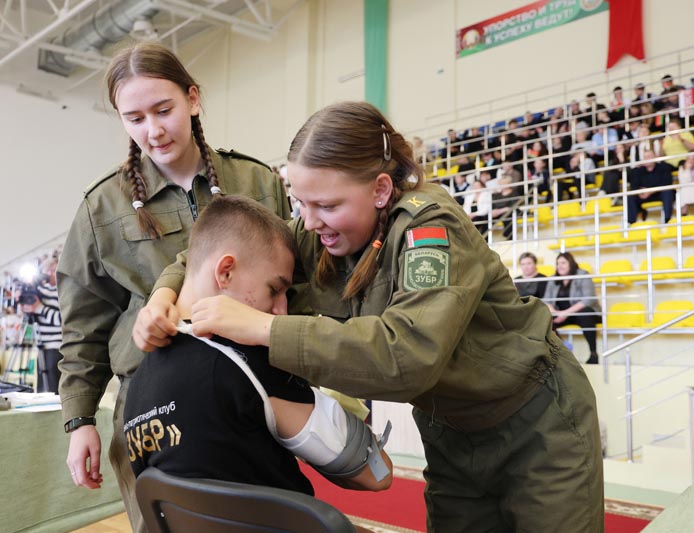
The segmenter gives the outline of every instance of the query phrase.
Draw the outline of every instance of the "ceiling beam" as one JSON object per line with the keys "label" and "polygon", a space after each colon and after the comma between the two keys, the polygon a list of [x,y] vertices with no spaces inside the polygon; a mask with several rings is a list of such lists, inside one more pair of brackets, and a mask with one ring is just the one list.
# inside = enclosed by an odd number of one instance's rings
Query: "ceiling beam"
{"label": "ceiling beam", "polygon": [[61,13],[58,18],[47,26],[24,41],[16,48],[1,58],[0,59],[0,68],[34,45],[38,43],[68,21],[98,1],[99,0],[84,0],[81,3],[68,11]]}

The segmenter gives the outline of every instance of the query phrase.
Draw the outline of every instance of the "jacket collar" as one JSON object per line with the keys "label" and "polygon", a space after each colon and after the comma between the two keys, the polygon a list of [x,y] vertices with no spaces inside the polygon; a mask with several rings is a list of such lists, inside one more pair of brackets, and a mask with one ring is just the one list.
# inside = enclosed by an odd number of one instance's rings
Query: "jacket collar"
{"label": "jacket collar", "polygon": [[[143,156],[141,164],[141,171],[146,188],[146,201],[150,200],[157,194],[172,183],[164,177],[154,163],[148,156]],[[224,174],[224,168],[222,164],[222,156],[208,146],[207,147],[210,154],[213,165],[218,174],[219,180],[219,186],[223,194],[226,194]],[[206,169],[204,168],[197,174],[206,179]]]}

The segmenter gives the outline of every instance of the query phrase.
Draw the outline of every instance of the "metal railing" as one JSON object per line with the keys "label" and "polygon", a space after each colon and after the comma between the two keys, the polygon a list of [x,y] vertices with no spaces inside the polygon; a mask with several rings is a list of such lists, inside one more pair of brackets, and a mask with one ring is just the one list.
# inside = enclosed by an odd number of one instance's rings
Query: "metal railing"
{"label": "metal railing", "polygon": [[[628,462],[632,463],[634,459],[633,430],[633,420],[634,416],[673,399],[684,394],[689,395],[689,422],[691,470],[691,479],[694,484],[694,387],[690,386],[673,394],[667,396],[638,409],[633,410],[633,397],[635,392],[632,388],[632,366],[631,347],[652,336],[690,317],[694,316],[694,309],[682,314],[663,324],[658,326],[603,353],[602,360],[605,383],[609,382],[609,358],[620,352],[625,351],[625,393],[624,398],[626,403],[625,410],[626,430],[626,449]],[[671,379],[691,369],[684,369],[665,379]],[[662,361],[657,361],[646,366],[642,370],[655,366]]]}

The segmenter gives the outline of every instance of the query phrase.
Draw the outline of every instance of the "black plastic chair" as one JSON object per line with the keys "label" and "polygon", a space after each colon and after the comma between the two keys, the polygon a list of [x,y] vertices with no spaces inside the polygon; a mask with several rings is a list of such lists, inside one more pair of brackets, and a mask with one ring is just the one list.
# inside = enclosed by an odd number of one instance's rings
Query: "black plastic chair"
{"label": "black plastic chair", "polygon": [[251,532],[258,533],[355,533],[355,528],[344,514],[330,505],[305,494],[287,490],[218,480],[183,478],[167,474],[150,466],[136,480],[136,495],[146,526],[150,533],[191,533]]}

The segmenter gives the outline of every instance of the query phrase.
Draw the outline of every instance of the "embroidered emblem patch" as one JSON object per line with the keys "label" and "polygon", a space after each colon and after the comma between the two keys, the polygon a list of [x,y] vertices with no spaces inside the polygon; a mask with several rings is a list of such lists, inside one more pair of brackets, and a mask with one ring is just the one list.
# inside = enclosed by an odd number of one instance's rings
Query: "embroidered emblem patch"
{"label": "embroidered emblem patch", "polygon": [[412,248],[426,246],[448,246],[449,244],[446,229],[442,227],[422,227],[409,230],[406,231],[406,237],[408,245],[408,248]]}
{"label": "embroidered emblem patch", "polygon": [[416,196],[414,196],[406,202],[411,204],[416,208],[417,208],[427,202],[425,201],[417,200]]}
{"label": "embroidered emblem patch", "polygon": [[448,253],[438,249],[425,248],[421,249],[413,249],[405,251],[404,264],[403,286],[406,291],[411,291],[430,288],[443,287],[449,285],[449,267],[450,257]]}

